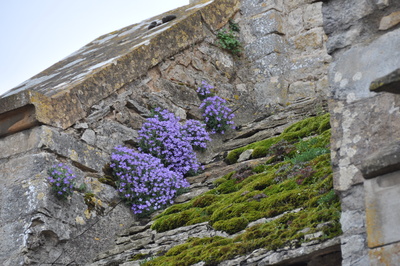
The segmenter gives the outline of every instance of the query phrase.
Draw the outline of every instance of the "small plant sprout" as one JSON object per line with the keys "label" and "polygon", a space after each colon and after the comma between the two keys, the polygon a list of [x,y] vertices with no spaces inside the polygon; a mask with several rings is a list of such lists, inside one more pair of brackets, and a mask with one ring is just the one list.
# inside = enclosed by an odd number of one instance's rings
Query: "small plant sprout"
{"label": "small plant sprout", "polygon": [[76,178],[71,169],[66,165],[62,163],[52,166],[48,171],[48,176],[49,174],[48,181],[50,182],[52,189],[55,193],[56,197],[57,197],[61,199],[65,199],[69,196],[73,194],[74,184],[73,180]]}
{"label": "small plant sprout", "polygon": [[220,46],[222,48],[229,51],[230,52],[235,55],[239,55],[240,54],[242,50],[241,49],[242,47],[237,35],[238,32],[240,32],[240,28],[239,28],[238,24],[234,23],[231,20],[229,23],[229,30],[224,29],[218,32],[217,35],[218,43]]}

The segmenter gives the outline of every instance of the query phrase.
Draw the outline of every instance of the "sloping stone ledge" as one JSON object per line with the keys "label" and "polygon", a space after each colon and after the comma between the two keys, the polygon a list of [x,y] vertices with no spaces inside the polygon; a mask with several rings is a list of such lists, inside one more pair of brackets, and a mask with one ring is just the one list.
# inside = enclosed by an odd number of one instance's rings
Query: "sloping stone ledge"
{"label": "sloping stone ledge", "polygon": [[0,140],[0,151],[1,149],[0,159],[4,159],[36,149],[40,149],[49,150],[58,155],[70,159],[81,167],[86,170],[100,172],[107,162],[108,154],[96,148],[76,139],[70,135],[60,132],[53,128],[48,126],[42,126],[14,134],[6,137]]}
{"label": "sloping stone ledge", "polygon": [[[23,129],[28,128],[37,122],[65,129],[86,116],[90,107],[132,81],[146,74],[149,69],[175,54],[192,45],[201,41],[209,34],[209,30],[217,30],[227,23],[230,18],[239,10],[240,0],[203,0],[188,6],[181,7],[168,13],[177,13],[179,18],[148,31],[145,23],[161,18],[164,14],[150,19],[140,24],[100,37],[80,50],[29,80],[25,84],[10,91],[0,101],[0,122],[4,117],[4,113],[29,105],[34,105],[34,112],[30,115],[35,123],[29,123]],[[108,58],[93,59],[87,60],[86,54],[90,53],[92,48],[100,54],[106,54]],[[0,123],[0,137],[12,133]],[[106,48],[98,52],[96,45]],[[72,81],[68,76],[74,75]]]}

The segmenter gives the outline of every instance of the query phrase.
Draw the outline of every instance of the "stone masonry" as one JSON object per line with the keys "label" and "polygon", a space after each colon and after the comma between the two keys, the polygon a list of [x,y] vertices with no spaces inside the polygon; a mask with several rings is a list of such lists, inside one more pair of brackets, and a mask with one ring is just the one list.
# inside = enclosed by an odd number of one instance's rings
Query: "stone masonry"
{"label": "stone masonry", "polygon": [[[264,138],[279,134],[286,126],[307,116],[315,114],[324,109],[329,58],[324,47],[325,36],[322,30],[321,2],[304,5],[284,5],[282,1],[264,1],[202,0],[100,37],[68,57],[3,95],[0,99],[0,204],[0,236],[3,242],[0,246],[0,264],[5,265],[83,265],[114,244],[114,236],[135,223],[135,219],[127,207],[120,203],[118,196],[113,188],[98,181],[104,175],[103,170],[114,147],[121,144],[135,147],[138,130],[152,108],[156,106],[170,110],[183,119],[201,118],[196,90],[203,80],[216,87],[218,95],[227,99],[236,115],[235,122],[240,129],[221,136],[214,136],[213,145],[201,158],[203,164],[220,160],[227,151]],[[66,203],[55,198],[46,180],[48,167],[60,162],[69,165],[77,175],[78,189]],[[216,32],[227,25],[229,19],[239,24],[243,51],[240,56],[235,56],[219,47],[216,41]],[[176,19],[163,23],[157,22],[169,15],[175,15]],[[299,18],[293,12],[302,13],[307,22],[290,20]],[[149,27],[155,21],[156,27]]]}
{"label": "stone masonry", "polygon": [[[332,157],[336,188],[341,198],[343,235],[340,240],[344,265],[397,265],[400,237],[395,229],[398,223],[399,163],[398,157],[400,114],[399,110],[400,26],[400,2],[393,0],[329,0],[323,1],[301,0],[199,0],[180,8],[102,36],[0,97],[0,238],[4,241],[0,246],[0,265],[84,265],[114,247],[117,235],[128,237],[127,230],[137,223],[129,209],[121,203],[114,189],[99,181],[113,148],[121,143],[135,148],[139,129],[151,110],[156,106],[170,110],[183,120],[201,117],[196,89],[203,80],[216,87],[218,95],[225,98],[235,112],[238,129],[221,136],[214,136],[213,144],[205,154],[199,154],[202,164],[218,163],[227,151],[278,134],[291,123],[324,110],[328,97],[332,128]],[[59,162],[67,163],[77,175],[79,189],[65,203],[52,196],[46,177],[48,168]],[[238,56],[220,48],[216,38],[218,31],[228,26],[230,20],[239,25],[242,53]],[[242,260],[267,265],[268,256],[277,256],[260,252]],[[177,17],[162,24],[162,19],[169,15]],[[327,249],[338,244],[339,239],[335,239]],[[204,226],[200,224],[194,230],[201,230]],[[225,264],[234,266],[236,260]]]}
{"label": "stone masonry", "polygon": [[398,94],[394,94],[396,84],[390,76],[396,77],[400,64],[400,20],[398,15],[400,8],[400,2],[393,0],[359,0],[355,1],[331,0],[323,3],[324,28],[328,36],[327,49],[333,58],[329,72],[330,96],[329,109],[331,114],[332,136],[332,155],[335,185],[335,189],[340,192],[342,203],[342,215],[341,220],[343,232],[342,247],[343,265],[397,265],[399,261],[398,252],[400,239],[397,234],[398,220],[394,214],[399,212],[397,199],[398,179],[396,160],[398,147],[400,116]]}

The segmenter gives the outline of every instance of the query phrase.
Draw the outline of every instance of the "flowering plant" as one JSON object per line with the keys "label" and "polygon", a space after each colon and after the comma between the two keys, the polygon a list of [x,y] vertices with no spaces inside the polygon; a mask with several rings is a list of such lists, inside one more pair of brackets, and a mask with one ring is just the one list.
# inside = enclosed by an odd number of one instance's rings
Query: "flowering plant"
{"label": "flowering plant", "polygon": [[160,159],[148,154],[138,153],[133,150],[126,147],[118,146],[110,157],[112,161],[110,166],[113,170],[113,174],[117,179],[117,188],[122,198],[128,203],[135,214],[142,214],[150,213],[172,203],[172,200],[176,194],[178,189],[188,187],[189,184],[181,173],[172,171],[163,165]]}
{"label": "flowering plant", "polygon": [[212,96],[204,99],[200,106],[201,109],[203,109],[203,115],[207,128],[211,130],[211,133],[219,133],[224,134],[229,127],[235,123],[231,120],[234,118],[234,115],[229,107],[226,106],[226,100],[218,96]]}
{"label": "flowering plant", "polygon": [[214,86],[208,84],[207,82],[203,81],[199,88],[198,86],[197,92],[200,99],[203,100],[209,97],[213,96]]}
{"label": "flowering plant", "polygon": [[65,199],[69,196],[73,194],[74,185],[73,181],[76,177],[68,166],[63,164],[64,163],[59,163],[59,164],[52,166],[48,171],[49,176],[48,179],[56,196],[60,198]]}
{"label": "flowering plant", "polygon": [[212,140],[211,139],[207,131],[206,130],[206,125],[203,123],[197,120],[190,119],[182,126],[181,131],[181,132],[183,136],[191,145],[195,150],[203,150],[207,148],[207,142]]}
{"label": "flowering plant", "polygon": [[163,164],[171,170],[184,175],[190,172],[196,172],[200,169],[200,165],[197,159],[193,148],[206,149],[206,142],[210,140],[209,136],[205,129],[205,125],[200,122],[192,120],[187,121],[186,125],[181,125],[178,118],[166,110],[161,111],[158,107],[154,116],[154,117],[147,119],[139,132],[139,150],[145,153],[148,153],[160,159]]}

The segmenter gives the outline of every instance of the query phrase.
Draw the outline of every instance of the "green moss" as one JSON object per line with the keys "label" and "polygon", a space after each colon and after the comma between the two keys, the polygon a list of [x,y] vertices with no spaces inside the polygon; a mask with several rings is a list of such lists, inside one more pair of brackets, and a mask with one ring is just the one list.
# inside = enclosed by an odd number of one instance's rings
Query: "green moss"
{"label": "green moss", "polygon": [[241,153],[245,151],[245,150],[254,149],[252,156],[254,158],[258,158],[269,154],[269,150],[271,146],[283,140],[289,142],[296,141],[300,138],[303,138],[312,135],[318,134],[322,134],[330,128],[330,117],[329,113],[327,114],[315,117],[311,117],[298,122],[286,128],[282,134],[276,137],[271,138],[250,144],[244,147],[239,148],[229,152],[226,158],[226,162],[230,164],[236,163]]}
{"label": "green moss", "polygon": [[134,254],[136,255],[132,256],[130,260],[133,261],[139,260],[143,259],[147,257],[147,255],[145,254],[137,253],[139,254]]}
{"label": "green moss", "polygon": [[225,160],[228,164],[232,164],[236,163],[241,153],[247,149],[243,148],[238,148],[240,149],[236,149],[228,153],[228,154]]}
{"label": "green moss", "polygon": [[220,231],[224,231],[228,233],[229,234],[233,234],[245,229],[249,222],[249,220],[243,217],[234,217],[228,220],[218,221],[213,224],[213,228]]}
{"label": "green moss", "polygon": [[294,140],[300,138],[301,138],[314,134],[320,134],[324,131],[330,128],[330,114],[328,113],[326,114],[321,116],[313,117],[308,118],[296,123],[284,130],[283,134],[282,132],[283,137],[287,140]]}
{"label": "green moss", "polygon": [[258,158],[259,158],[267,156],[269,150],[268,147],[262,146],[258,146],[260,147],[257,147],[253,150],[251,158],[252,157],[253,159]]}
{"label": "green moss", "polygon": [[[321,241],[340,235],[340,202],[333,189],[332,172],[330,161],[330,154],[317,154],[302,162],[284,160],[283,156],[276,156],[277,160],[270,164],[259,165],[252,169],[245,169],[230,173],[214,181],[215,188],[204,194],[197,197],[186,203],[172,206],[155,218],[152,228],[160,232],[170,230],[178,227],[207,221],[214,229],[224,231],[230,234],[234,234],[245,229],[250,222],[266,217],[273,217],[283,214],[279,219],[247,228],[245,232],[232,239],[219,237],[207,238],[194,238],[181,245],[174,247],[163,256],[150,261],[145,265],[190,265],[202,261],[207,265],[215,265],[222,261],[241,255],[249,253],[258,248],[263,248],[272,250],[288,246],[295,247],[304,242],[304,234],[299,232],[305,228],[310,228],[309,234],[323,230]],[[265,149],[274,145],[275,155],[282,154],[291,158],[312,148],[325,148],[329,146],[330,132],[328,128],[329,114],[304,120],[290,127],[281,135],[233,151],[234,157],[245,149],[258,147]],[[308,136],[312,134],[313,138],[306,140],[301,140],[298,136]],[[317,229],[318,224],[329,222],[329,226]],[[295,213],[290,212],[298,207],[302,210]]]}
{"label": "green moss", "polygon": [[201,208],[206,207],[217,201],[219,197],[216,195],[210,194],[206,194],[204,195],[199,197],[194,200],[192,205],[194,206],[192,207],[199,207]]}

